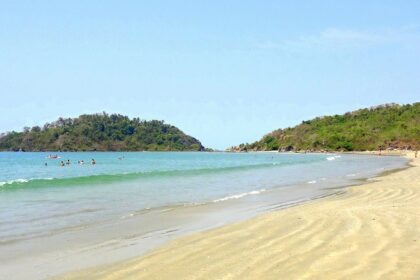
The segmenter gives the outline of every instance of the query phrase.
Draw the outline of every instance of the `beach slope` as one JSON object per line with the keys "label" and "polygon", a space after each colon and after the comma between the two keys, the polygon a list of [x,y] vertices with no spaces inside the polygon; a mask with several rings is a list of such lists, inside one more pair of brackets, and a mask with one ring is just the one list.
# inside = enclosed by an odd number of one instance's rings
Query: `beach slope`
{"label": "beach slope", "polygon": [[333,196],[294,207],[263,215],[250,220],[178,239],[144,256],[121,263],[65,275],[59,279],[240,279],[420,279],[420,159],[413,159],[411,168],[388,174],[362,185],[349,188],[345,191]]}

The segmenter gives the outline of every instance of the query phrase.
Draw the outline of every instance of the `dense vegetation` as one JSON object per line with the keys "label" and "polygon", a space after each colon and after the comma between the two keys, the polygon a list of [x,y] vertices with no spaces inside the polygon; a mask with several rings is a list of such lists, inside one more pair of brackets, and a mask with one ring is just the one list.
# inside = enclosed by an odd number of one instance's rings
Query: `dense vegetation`
{"label": "dense vegetation", "polygon": [[232,150],[277,150],[284,151],[297,150],[320,151],[320,150],[349,151],[356,150],[361,151],[365,150],[392,149],[420,149],[420,103],[415,103],[411,105],[405,105],[389,104],[350,112],[343,115],[339,115],[320,117],[308,121],[304,121],[300,124],[292,128],[280,129],[274,131],[266,135],[260,140],[251,144],[242,144],[237,147],[232,147]]}
{"label": "dense vegetation", "polygon": [[103,114],[82,115],[76,118],[60,118],[56,121],[52,123],[47,123],[43,127],[35,126],[31,128],[25,127],[23,132],[11,132],[0,135],[0,150],[25,151],[141,151],[145,150],[154,151],[174,151],[193,150],[198,151],[204,148],[198,140],[185,134],[176,127],[166,124],[162,121],[145,121],[138,118],[130,119],[128,117],[117,114]]}

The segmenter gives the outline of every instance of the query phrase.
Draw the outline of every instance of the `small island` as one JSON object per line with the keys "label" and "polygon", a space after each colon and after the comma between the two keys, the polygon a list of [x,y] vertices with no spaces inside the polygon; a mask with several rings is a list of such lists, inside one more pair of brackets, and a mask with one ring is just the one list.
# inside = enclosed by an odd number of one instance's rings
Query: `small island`
{"label": "small island", "polygon": [[99,114],[85,114],[75,118],[61,118],[51,123],[46,123],[43,127],[35,126],[31,128],[25,127],[23,132],[11,132],[0,134],[0,151],[202,151],[204,148],[200,141],[186,134],[176,127],[157,120],[145,121],[138,118],[129,119],[129,117],[118,114],[108,114],[104,112]]}

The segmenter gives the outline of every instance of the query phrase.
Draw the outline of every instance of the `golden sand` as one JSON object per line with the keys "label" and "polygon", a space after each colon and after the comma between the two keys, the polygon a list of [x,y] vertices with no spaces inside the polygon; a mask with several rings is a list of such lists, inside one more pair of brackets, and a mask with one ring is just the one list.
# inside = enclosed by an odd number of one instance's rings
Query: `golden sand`
{"label": "golden sand", "polygon": [[416,159],[411,162],[413,167],[377,178],[373,182],[349,188],[345,193],[265,215],[246,221],[178,239],[144,256],[121,263],[66,275],[60,279],[160,279],[344,279],[420,279],[420,160]]}

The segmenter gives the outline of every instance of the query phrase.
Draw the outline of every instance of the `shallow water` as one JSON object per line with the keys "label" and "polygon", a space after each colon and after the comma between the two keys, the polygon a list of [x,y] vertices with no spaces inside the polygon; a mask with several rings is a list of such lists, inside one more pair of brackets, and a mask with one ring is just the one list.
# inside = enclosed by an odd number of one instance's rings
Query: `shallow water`
{"label": "shallow water", "polygon": [[[385,171],[406,166],[407,160],[400,157],[380,157],[363,155],[251,153],[196,153],[192,152],[162,153],[127,153],[60,153],[61,159],[47,159],[48,153],[0,153],[0,279],[43,279],[66,272],[116,262],[140,255],[172,238],[251,218],[259,214],[297,204],[309,200],[329,195],[340,194],[343,186],[359,183],[361,178],[369,178]],[[69,159],[72,164],[59,167],[60,161]],[[84,159],[85,165],[78,165],[76,161]],[[97,165],[88,164],[93,157]]]}
{"label": "shallow water", "polygon": [[[214,203],[264,194],[283,189],[286,192],[276,196],[268,204],[274,203],[287,195],[286,187],[294,186],[294,191],[300,191],[301,199],[326,193],[327,189],[348,183],[352,180],[369,177],[385,170],[400,167],[405,163],[404,159],[397,157],[386,157],[322,154],[239,153],[197,153],[191,152],[157,153],[139,152],[127,153],[101,152],[95,153],[75,152],[73,153],[59,153],[60,159],[48,159],[48,153],[0,153],[0,244],[59,232],[78,227],[86,227],[93,224],[132,216],[142,211],[162,207]],[[61,167],[60,161],[70,160],[71,164]],[[96,165],[89,164],[92,158],[96,160]],[[84,160],[84,165],[76,164],[80,160]]]}

